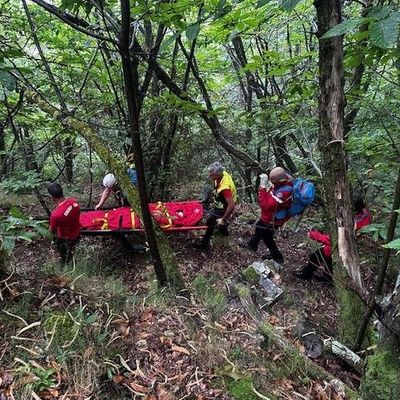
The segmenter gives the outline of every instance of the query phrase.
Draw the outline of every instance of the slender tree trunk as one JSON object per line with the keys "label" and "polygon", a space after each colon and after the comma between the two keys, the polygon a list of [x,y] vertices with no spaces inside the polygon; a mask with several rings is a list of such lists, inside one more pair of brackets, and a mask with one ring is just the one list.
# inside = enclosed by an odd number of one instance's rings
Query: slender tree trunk
{"label": "slender tree trunk", "polygon": [[5,123],[0,123],[0,178],[6,174],[7,172],[6,158],[5,149]]}
{"label": "slender tree trunk", "polygon": [[317,10],[319,45],[319,81],[320,87],[319,110],[319,121],[320,125],[318,143],[322,155],[323,165],[323,180],[328,217],[331,224],[330,230],[334,253],[334,273],[335,287],[340,309],[339,322],[338,326],[341,341],[350,347],[354,345],[359,325],[364,308],[363,304],[355,292],[362,293],[362,284],[359,265],[359,258],[356,247],[353,225],[352,206],[347,170],[347,161],[344,143],[344,108],[345,102],[343,86],[344,82],[343,59],[343,36],[326,39],[321,39],[322,35],[341,21],[341,0],[316,0],[314,4]]}
{"label": "slender tree trunk", "polygon": [[64,141],[63,147],[64,153],[65,167],[65,171],[66,181],[72,184],[74,175],[73,174],[73,160],[74,156],[73,153],[74,143],[73,138],[69,137],[67,137]]}
{"label": "slender tree trunk", "polygon": [[122,64],[126,95],[128,107],[128,116],[130,132],[134,149],[136,169],[138,177],[138,186],[143,222],[150,251],[153,261],[155,270],[159,284],[163,286],[167,283],[167,277],[157,244],[157,240],[154,231],[152,219],[148,206],[149,203],[146,189],[144,163],[143,163],[141,139],[140,135],[139,116],[140,99],[138,73],[137,67],[138,61],[136,56],[132,56],[133,60],[131,58],[129,49],[130,43],[130,9],[129,0],[121,0],[121,28],[119,44],[122,60]]}

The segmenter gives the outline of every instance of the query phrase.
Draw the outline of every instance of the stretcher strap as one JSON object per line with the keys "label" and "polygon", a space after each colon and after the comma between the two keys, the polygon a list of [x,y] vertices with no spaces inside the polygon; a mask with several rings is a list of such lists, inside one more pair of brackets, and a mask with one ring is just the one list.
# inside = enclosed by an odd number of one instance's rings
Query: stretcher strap
{"label": "stretcher strap", "polygon": [[136,226],[135,225],[135,213],[133,209],[130,209],[131,221],[132,230],[133,228],[134,230]]}
{"label": "stretcher strap", "polygon": [[108,213],[105,213],[104,216],[104,218],[95,218],[91,221],[95,224],[99,224],[100,223],[102,224],[100,228],[102,230],[107,230],[109,229],[108,218]]}
{"label": "stretcher strap", "polygon": [[103,222],[103,224],[101,228],[103,230],[107,230],[109,229],[108,216],[108,212],[106,212],[103,219],[101,219]]}
{"label": "stretcher strap", "polygon": [[173,223],[172,218],[168,211],[166,206],[160,201],[158,201],[156,209],[162,210],[161,211],[162,213],[168,221],[168,224],[161,225],[159,226],[163,229],[169,228],[173,226]]}

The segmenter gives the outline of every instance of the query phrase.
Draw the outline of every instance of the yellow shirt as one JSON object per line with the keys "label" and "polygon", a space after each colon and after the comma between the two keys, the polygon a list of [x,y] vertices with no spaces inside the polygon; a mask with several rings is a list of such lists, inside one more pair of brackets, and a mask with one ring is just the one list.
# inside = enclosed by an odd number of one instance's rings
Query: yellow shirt
{"label": "yellow shirt", "polygon": [[220,193],[224,190],[230,190],[232,194],[233,202],[236,203],[237,199],[237,190],[232,178],[230,174],[225,171],[224,170],[222,178],[219,182],[215,180],[214,204],[215,208],[224,209],[227,205],[226,200],[222,194]]}

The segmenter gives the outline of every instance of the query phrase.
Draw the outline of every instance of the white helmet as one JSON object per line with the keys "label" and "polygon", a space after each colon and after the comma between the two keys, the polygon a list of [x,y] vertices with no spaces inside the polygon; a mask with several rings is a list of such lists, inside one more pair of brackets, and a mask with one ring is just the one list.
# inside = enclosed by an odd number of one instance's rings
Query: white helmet
{"label": "white helmet", "polygon": [[108,173],[110,174],[105,175],[103,179],[103,186],[107,188],[111,188],[115,185],[117,181],[115,177],[112,173]]}

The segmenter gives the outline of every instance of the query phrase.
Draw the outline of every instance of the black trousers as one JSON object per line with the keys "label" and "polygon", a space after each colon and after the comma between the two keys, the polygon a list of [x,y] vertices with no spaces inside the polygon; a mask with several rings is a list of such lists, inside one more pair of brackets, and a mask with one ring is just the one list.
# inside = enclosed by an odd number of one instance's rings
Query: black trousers
{"label": "black trousers", "polygon": [[73,258],[75,251],[76,246],[79,240],[79,238],[74,240],[70,240],[57,238],[54,241],[57,249],[59,253],[61,260],[61,265],[65,265],[71,262]]}
{"label": "black trousers", "polygon": [[316,270],[320,268],[324,271],[327,276],[331,276],[332,270],[333,270],[332,263],[332,257],[326,257],[320,249],[318,249],[310,255],[307,265],[303,267],[302,271],[304,275],[311,278],[313,274]]}
{"label": "black trousers", "polygon": [[[207,227],[206,232],[202,240],[207,243],[209,242],[214,232],[215,228],[217,224],[217,219],[222,218],[225,212],[225,210],[221,209],[213,209],[209,217],[206,222]],[[222,235],[227,236],[229,235],[227,224],[223,226],[218,226],[219,231]]]}
{"label": "black trousers", "polygon": [[275,229],[273,225],[266,224],[260,219],[256,224],[255,233],[251,239],[248,243],[248,245],[253,251],[257,251],[258,246],[261,239],[265,244],[269,250],[271,255],[272,259],[281,261],[283,260],[283,256],[276,244],[274,238]]}

